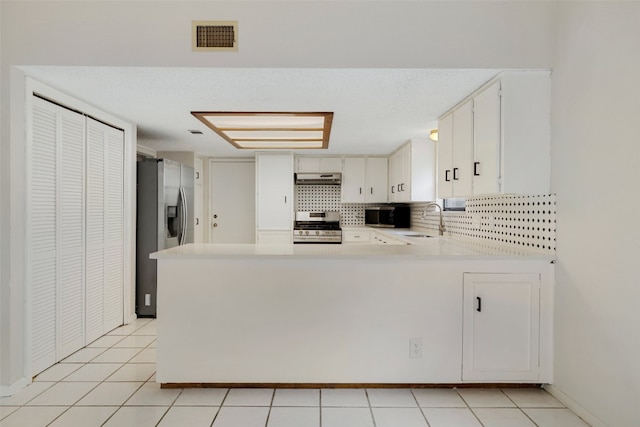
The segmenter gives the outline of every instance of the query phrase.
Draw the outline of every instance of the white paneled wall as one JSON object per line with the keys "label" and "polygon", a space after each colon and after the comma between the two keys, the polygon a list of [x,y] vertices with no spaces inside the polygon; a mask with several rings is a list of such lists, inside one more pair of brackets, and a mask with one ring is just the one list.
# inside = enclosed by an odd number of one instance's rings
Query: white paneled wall
{"label": "white paneled wall", "polygon": [[28,311],[30,322],[31,373],[36,374],[100,336],[123,323],[124,251],[124,132],[37,97],[33,97],[27,152],[27,279],[30,284]]}

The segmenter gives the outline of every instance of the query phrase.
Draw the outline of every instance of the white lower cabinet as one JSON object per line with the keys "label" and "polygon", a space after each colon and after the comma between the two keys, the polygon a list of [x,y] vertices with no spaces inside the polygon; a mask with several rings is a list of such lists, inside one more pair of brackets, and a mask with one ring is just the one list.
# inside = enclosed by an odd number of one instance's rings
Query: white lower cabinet
{"label": "white lower cabinet", "polygon": [[462,381],[534,381],[539,379],[540,302],[540,274],[491,274],[465,273],[463,289],[463,362]]}

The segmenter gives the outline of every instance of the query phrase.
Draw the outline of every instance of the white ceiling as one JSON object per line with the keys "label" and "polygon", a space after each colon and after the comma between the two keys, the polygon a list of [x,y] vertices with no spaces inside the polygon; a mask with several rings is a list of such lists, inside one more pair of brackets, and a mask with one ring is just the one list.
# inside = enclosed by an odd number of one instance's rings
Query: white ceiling
{"label": "white ceiling", "polygon": [[[306,152],[312,154],[388,154],[408,139],[427,137],[430,129],[437,127],[437,118],[463,98],[499,72],[495,69],[452,70],[448,69],[351,69],[187,68],[91,67],[57,66],[30,66],[22,68],[32,77],[133,123],[138,126],[138,144],[160,151],[194,151],[206,156],[224,157],[253,156],[252,151],[235,149],[191,115],[190,111],[294,111],[335,112],[328,150],[311,150]],[[188,129],[200,129],[204,135],[190,135]]]}

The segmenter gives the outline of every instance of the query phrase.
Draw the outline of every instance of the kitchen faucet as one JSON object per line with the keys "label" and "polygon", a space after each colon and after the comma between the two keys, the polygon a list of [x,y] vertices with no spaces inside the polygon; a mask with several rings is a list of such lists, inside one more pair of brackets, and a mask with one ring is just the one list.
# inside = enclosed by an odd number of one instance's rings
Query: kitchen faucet
{"label": "kitchen faucet", "polygon": [[434,206],[438,208],[439,210],[439,233],[441,236],[444,234],[445,228],[443,221],[442,210],[442,208],[438,203],[434,202],[430,202],[426,204],[426,205],[423,212],[423,217],[426,217],[427,210],[431,207]]}

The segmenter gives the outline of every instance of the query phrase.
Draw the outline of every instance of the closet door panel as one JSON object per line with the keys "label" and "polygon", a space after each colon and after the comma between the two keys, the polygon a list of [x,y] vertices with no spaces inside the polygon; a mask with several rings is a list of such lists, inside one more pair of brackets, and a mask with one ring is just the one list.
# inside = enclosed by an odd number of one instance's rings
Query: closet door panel
{"label": "closet door panel", "polygon": [[31,341],[31,364],[33,376],[56,362],[56,311],[57,256],[58,238],[57,229],[58,225],[57,210],[58,206],[57,189],[57,158],[58,154],[57,141],[57,119],[56,106],[38,98],[34,98],[31,129],[32,135],[27,157],[28,185],[27,189],[28,199],[28,232],[27,279],[30,283]]}
{"label": "closet door panel", "polygon": [[32,323],[31,332],[31,347],[32,375],[36,375],[57,362],[56,353],[56,281],[57,271],[55,258],[35,260],[30,266],[31,294],[31,319]]}
{"label": "closet door panel", "polygon": [[80,114],[60,108],[60,184],[58,189],[60,196],[59,222],[60,226],[60,281],[58,285],[58,322],[59,326],[57,352],[57,359],[60,360],[84,346],[84,203],[84,160],[85,118]]}
{"label": "closet door panel", "polygon": [[87,344],[104,334],[104,297],[105,271],[104,267],[105,259],[105,182],[104,178],[105,170],[105,134],[101,124],[87,118],[86,148],[87,152],[86,159],[87,163],[86,172],[87,185],[86,192],[86,230],[87,234],[86,243],[86,293],[85,297],[86,317],[85,327]]}
{"label": "closet door panel", "polygon": [[85,308],[86,312],[85,321],[86,344],[90,343],[104,334],[104,312],[103,308],[104,296],[104,251],[101,247],[96,249],[88,250],[86,256],[86,271]]}
{"label": "closet door panel", "polygon": [[124,220],[123,216],[124,202],[123,172],[124,164],[124,133],[119,129],[107,128],[107,155],[105,180],[106,184],[106,261],[106,269],[107,275],[105,285],[105,327],[107,331],[111,330],[123,324],[124,260]]}
{"label": "closet door panel", "polygon": [[124,250],[124,221],[123,214],[124,200],[123,176],[124,158],[124,133],[119,130],[102,124],[106,136],[105,187],[105,249],[106,253],[105,264],[104,316],[105,333],[123,324]]}

